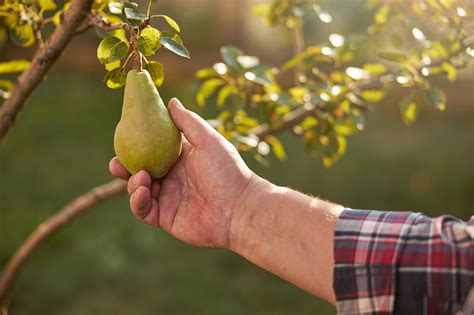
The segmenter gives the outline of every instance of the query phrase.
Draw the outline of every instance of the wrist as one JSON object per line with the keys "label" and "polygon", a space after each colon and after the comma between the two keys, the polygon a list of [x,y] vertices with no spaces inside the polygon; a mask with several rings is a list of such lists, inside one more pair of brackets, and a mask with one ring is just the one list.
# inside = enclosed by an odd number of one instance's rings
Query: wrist
{"label": "wrist", "polygon": [[263,205],[267,206],[274,198],[271,197],[277,194],[278,187],[254,173],[247,186],[232,210],[232,218],[229,230],[229,249],[234,252],[244,256],[255,249],[255,235],[259,218],[263,209]]}

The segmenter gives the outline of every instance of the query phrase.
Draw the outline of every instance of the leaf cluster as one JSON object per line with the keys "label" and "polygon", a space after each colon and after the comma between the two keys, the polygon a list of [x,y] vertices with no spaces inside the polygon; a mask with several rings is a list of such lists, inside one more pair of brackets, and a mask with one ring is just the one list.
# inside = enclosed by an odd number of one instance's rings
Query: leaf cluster
{"label": "leaf cluster", "polygon": [[[98,32],[103,38],[99,45],[97,52],[97,56],[100,62],[105,65],[107,72],[104,81],[108,87],[114,89],[123,87],[125,85],[126,73],[128,70],[127,66],[131,58],[134,57],[135,63],[134,68],[144,68],[149,72],[156,86],[161,86],[164,81],[164,68],[162,64],[158,62],[149,60],[147,57],[154,56],[162,47],[182,57],[189,58],[189,52],[185,47],[182,40],[178,34],[181,30],[177,22],[167,15],[150,15],[149,9],[146,15],[140,12],[138,3],[126,1],[127,2],[109,2],[107,6],[107,12],[102,14],[99,18],[104,20],[109,26],[110,31],[106,31],[102,30]],[[166,31],[161,31],[150,24],[151,20],[155,18],[164,20],[174,33]],[[151,8],[151,2],[148,7]]]}

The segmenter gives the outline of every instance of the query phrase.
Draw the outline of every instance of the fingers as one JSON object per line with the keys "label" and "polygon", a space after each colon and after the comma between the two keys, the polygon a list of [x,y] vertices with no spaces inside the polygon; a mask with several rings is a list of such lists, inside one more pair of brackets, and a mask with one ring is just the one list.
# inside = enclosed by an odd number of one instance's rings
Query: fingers
{"label": "fingers", "polygon": [[[130,207],[133,213],[138,219],[144,223],[152,225],[159,226],[159,210],[158,203],[157,199],[160,191],[160,182],[147,183],[146,181],[142,183],[146,185],[139,185],[131,191],[130,202]],[[137,182],[140,181],[147,180],[142,175],[138,178],[136,174],[130,181],[137,178]]]}
{"label": "fingers", "polygon": [[151,178],[149,174],[145,171],[141,170],[143,171],[140,171],[129,179],[127,188],[129,194],[133,194],[137,188],[138,189],[141,185],[147,187],[150,191],[151,187]]}
{"label": "fingers", "polygon": [[120,178],[124,180],[128,180],[129,179],[131,175],[122,165],[117,157],[115,157],[110,161],[109,165],[109,169],[111,174],[116,177]]}
{"label": "fingers", "polygon": [[205,120],[198,115],[190,111],[186,110],[179,100],[175,98],[170,100],[168,107],[173,120],[178,128],[182,131],[187,139],[192,145],[197,146],[202,146],[208,143],[211,143],[217,139],[219,135]]}

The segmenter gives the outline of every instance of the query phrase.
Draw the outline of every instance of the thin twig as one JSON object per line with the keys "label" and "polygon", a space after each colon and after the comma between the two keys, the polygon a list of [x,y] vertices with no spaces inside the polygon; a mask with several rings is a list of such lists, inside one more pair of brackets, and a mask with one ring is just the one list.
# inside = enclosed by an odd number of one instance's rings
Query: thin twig
{"label": "thin twig", "polygon": [[27,238],[7,264],[0,277],[0,305],[4,305],[7,294],[11,288],[21,269],[27,260],[32,254],[44,241],[58,230],[70,222],[79,215],[84,213],[91,208],[106,200],[120,195],[126,191],[126,182],[117,179],[103,185],[99,186],[80,196],[75,199],[47,220],[38,226],[34,232]]}
{"label": "thin twig", "polygon": [[75,0],[65,13],[63,24],[58,25],[54,32],[48,39],[44,45],[37,50],[32,60],[30,68],[20,75],[10,96],[3,104],[0,108],[0,143],[3,143],[16,120],[18,116],[22,111],[26,101],[37,86],[45,77],[51,67],[73,37],[77,28],[83,21],[91,7],[93,0]]}

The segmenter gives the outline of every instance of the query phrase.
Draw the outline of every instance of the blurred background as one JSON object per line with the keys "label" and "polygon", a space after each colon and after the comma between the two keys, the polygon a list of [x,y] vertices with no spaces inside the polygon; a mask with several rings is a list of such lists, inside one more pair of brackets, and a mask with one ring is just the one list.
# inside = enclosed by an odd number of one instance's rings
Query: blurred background
{"label": "blurred background", "polygon": [[[9,314],[46,314],[50,315],[111,314],[335,314],[333,307],[252,265],[239,256],[225,251],[196,249],[179,242],[160,230],[140,224],[129,211],[127,197],[115,199],[95,208],[55,235],[28,262],[15,287]],[[331,168],[324,168],[320,159],[310,158],[301,140],[289,134],[282,135],[289,159],[283,162],[273,159],[268,167],[261,166],[250,156],[244,156],[253,171],[277,184],[283,185],[355,208],[388,210],[421,211],[431,216],[450,214],[467,220],[474,212],[474,145],[473,70],[471,66],[454,83],[438,82],[447,93],[447,110],[443,113],[424,105],[417,122],[408,128],[400,119],[396,96],[386,99],[367,115],[367,130],[349,138],[348,153]],[[102,82],[105,71],[95,57],[99,40],[93,31],[76,38],[42,84],[35,92],[0,153],[0,267],[4,265],[17,247],[37,225],[79,194],[111,179],[107,166],[113,154],[113,133],[120,116],[123,90],[109,90]],[[195,107],[194,96],[199,84],[193,77],[195,71],[220,60],[219,47],[232,44],[252,55],[259,55],[264,62],[279,64],[291,55],[290,40],[284,30],[268,28],[248,12],[256,1],[246,0],[162,0],[155,9],[174,17],[181,25],[183,39],[193,58],[187,61],[163,50],[155,57],[165,65],[166,80],[160,91],[165,100],[177,95],[187,107],[210,119],[210,109]],[[307,35],[316,42],[333,33],[363,35],[372,21],[372,12],[366,11],[362,0],[339,0],[326,3],[334,18],[331,24],[316,23]],[[7,46],[0,48],[0,60],[30,56],[31,51]]]}

